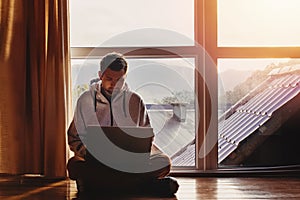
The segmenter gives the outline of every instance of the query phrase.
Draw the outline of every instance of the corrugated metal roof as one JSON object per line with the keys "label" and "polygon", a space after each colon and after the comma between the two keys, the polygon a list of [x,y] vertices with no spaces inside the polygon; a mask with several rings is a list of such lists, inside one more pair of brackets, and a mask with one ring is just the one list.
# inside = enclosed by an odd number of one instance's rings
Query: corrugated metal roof
{"label": "corrugated metal roof", "polygon": [[241,106],[236,109],[235,113],[225,120],[219,123],[219,137],[218,162],[221,162],[237,148],[239,143],[245,139],[271,118],[273,113],[289,101],[299,94],[300,90],[300,74],[283,74],[280,76],[274,77],[274,79],[269,83],[269,87],[249,100],[248,102]]}
{"label": "corrugated metal roof", "polygon": [[185,150],[179,156],[175,157],[172,161],[172,165],[175,166],[195,166],[195,144],[190,144],[192,145],[187,146]]}
{"label": "corrugated metal roof", "polygon": [[[300,89],[300,77],[299,73],[297,74],[285,73],[288,71],[284,70],[276,69],[276,73],[269,73],[274,77],[265,83],[269,85],[264,91],[259,92],[242,105],[236,108],[233,114],[225,120],[219,122],[218,128],[219,132],[218,139],[218,162],[220,163],[234,151],[238,148],[238,144],[247,138],[269,120],[272,119],[273,113],[287,103],[296,96],[299,95]],[[173,160],[173,164],[176,166],[195,166],[195,145],[191,143],[190,147],[186,147],[184,152]],[[290,72],[299,71],[300,65],[289,67]]]}
{"label": "corrugated metal roof", "polygon": [[186,114],[187,114],[185,122],[181,122],[177,120],[173,116],[173,110],[149,110],[149,115],[151,122],[151,124],[154,130],[155,136],[154,143],[165,153],[171,158],[175,156],[179,153],[190,144],[194,141],[195,137],[195,110],[187,110]]}

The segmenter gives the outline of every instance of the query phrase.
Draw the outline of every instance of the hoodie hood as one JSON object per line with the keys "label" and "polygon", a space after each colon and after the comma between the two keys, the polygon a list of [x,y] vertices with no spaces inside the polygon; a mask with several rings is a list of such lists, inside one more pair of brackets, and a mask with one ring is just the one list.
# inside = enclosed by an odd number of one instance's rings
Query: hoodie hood
{"label": "hoodie hood", "polygon": [[[98,80],[100,81],[93,83],[95,84],[90,85],[90,91],[93,98],[94,108],[95,113],[97,109],[97,102],[98,102],[106,104],[111,104],[111,102],[103,95],[101,91],[101,80]],[[128,111],[126,104],[126,95],[131,94],[130,90],[127,83],[125,82],[121,89],[116,93],[113,93],[111,101],[115,101],[114,102],[119,100],[122,101],[122,106],[124,115],[127,116],[127,109]]]}
{"label": "hoodie hood", "polygon": [[[101,93],[101,80],[98,80],[100,81],[91,84],[89,89],[91,93],[91,94],[96,100],[101,102],[104,103],[108,103],[108,101],[105,96]],[[127,83],[125,82],[121,89],[117,92],[114,92],[112,95],[113,99],[116,100],[118,98],[122,97],[124,94],[124,92],[130,92],[130,88],[129,88]]]}

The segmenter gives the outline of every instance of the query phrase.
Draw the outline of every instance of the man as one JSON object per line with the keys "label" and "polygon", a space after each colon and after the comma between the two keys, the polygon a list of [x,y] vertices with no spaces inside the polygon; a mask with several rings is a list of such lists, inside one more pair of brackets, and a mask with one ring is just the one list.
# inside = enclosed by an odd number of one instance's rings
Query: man
{"label": "man", "polygon": [[[86,128],[90,125],[98,124],[101,126],[117,126],[150,127],[150,120],[145,106],[140,96],[130,90],[125,81],[127,70],[127,62],[121,54],[113,52],[108,54],[103,57],[100,63],[100,70],[98,74],[100,81],[95,84],[91,85],[90,90],[83,93],[78,99],[73,121],[72,121],[68,130],[68,143],[71,150],[76,154],[68,162],[67,168],[71,179],[76,180],[78,192],[92,188],[96,190],[106,188],[104,190],[115,189],[127,191],[132,190],[141,190],[159,194],[173,195],[178,190],[178,184],[176,180],[168,176],[171,166],[170,159],[152,144],[151,155],[147,164],[152,166],[153,171],[148,171],[136,173],[125,172],[105,165],[106,164],[91,158],[91,153],[86,149],[85,140],[87,136]],[[109,151],[104,153],[110,154]]]}

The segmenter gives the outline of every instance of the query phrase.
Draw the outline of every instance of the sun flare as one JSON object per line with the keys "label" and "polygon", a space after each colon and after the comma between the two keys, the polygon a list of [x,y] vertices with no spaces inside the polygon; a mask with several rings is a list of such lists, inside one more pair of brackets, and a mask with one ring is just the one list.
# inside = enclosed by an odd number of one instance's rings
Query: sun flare
{"label": "sun flare", "polygon": [[298,26],[300,18],[300,11],[299,13],[300,4],[300,0],[242,0],[218,0],[218,17],[219,39],[219,44],[227,46],[272,46],[299,46],[300,42],[300,26]]}

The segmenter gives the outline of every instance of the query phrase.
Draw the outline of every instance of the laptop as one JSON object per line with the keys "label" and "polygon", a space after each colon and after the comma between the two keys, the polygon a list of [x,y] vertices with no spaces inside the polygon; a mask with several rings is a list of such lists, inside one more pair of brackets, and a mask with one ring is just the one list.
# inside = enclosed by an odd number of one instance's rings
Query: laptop
{"label": "laptop", "polygon": [[154,137],[153,128],[149,127],[116,127],[106,126],[102,127],[98,125],[93,126],[88,126],[87,129],[86,144],[87,150],[87,160],[91,160],[95,159],[101,162],[106,165],[121,166],[121,165],[128,166],[135,165],[138,163],[142,163],[147,162],[150,156],[151,149],[152,143]]}

